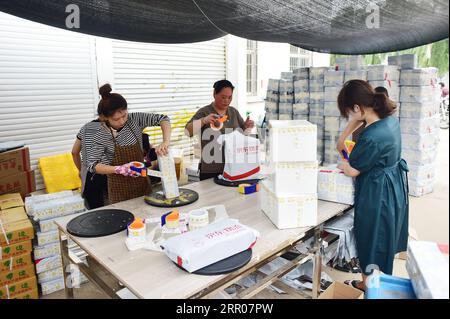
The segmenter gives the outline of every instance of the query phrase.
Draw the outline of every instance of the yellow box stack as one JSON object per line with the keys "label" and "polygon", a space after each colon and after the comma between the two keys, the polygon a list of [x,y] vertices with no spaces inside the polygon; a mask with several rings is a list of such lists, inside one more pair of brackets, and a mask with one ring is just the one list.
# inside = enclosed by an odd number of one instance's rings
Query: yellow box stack
{"label": "yellow box stack", "polygon": [[31,241],[34,237],[34,230],[32,225],[25,212],[23,199],[19,193],[0,195],[0,299],[38,299],[37,282],[35,268],[31,255],[32,251],[32,243]]}

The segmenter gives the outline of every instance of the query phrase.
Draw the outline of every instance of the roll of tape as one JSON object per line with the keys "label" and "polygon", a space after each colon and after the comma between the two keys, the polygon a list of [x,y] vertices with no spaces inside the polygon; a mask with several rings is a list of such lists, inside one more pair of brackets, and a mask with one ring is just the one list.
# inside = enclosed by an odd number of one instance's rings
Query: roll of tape
{"label": "roll of tape", "polygon": [[199,209],[197,210],[193,210],[189,212],[189,229],[192,230],[198,229],[207,226],[209,223],[209,215],[207,210],[203,209]]}

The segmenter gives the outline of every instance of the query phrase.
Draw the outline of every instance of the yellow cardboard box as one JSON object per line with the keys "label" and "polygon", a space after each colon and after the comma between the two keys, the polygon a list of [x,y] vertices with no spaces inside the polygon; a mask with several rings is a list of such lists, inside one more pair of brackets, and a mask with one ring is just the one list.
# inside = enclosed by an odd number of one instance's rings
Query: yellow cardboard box
{"label": "yellow cardboard box", "polygon": [[14,297],[12,298],[15,299],[39,299],[38,291],[39,290],[35,289],[29,292],[25,292]]}
{"label": "yellow cardboard box", "polygon": [[31,253],[33,249],[32,242],[31,240],[27,241],[20,242],[6,246],[2,247],[0,247],[0,262],[5,259],[22,255],[29,253]]}
{"label": "yellow cardboard box", "polygon": [[20,194],[21,193],[15,193],[11,194],[8,194],[0,195],[0,210],[2,210],[15,207],[23,207],[24,203]]}
{"label": "yellow cardboard box", "polygon": [[28,267],[34,264],[31,257],[31,252],[27,254],[26,254],[8,258],[9,259],[4,259],[0,261],[0,272],[10,271]]}
{"label": "yellow cardboard box", "polygon": [[0,272],[0,286],[9,285],[16,283],[22,280],[30,278],[34,276],[35,276],[35,268],[33,264],[32,266],[5,272]]}
{"label": "yellow cardboard box", "polygon": [[0,224],[7,224],[9,223],[28,219],[28,217],[25,211],[24,207],[15,207],[13,208],[9,208],[4,210],[0,210]]}
{"label": "yellow cardboard box", "polygon": [[34,230],[30,220],[26,219],[28,220],[23,220],[6,224],[0,227],[0,245],[1,247],[9,245],[23,241],[30,240],[34,238]]}
{"label": "yellow cardboard box", "polygon": [[33,291],[36,291],[36,297],[32,299],[37,298],[37,280],[35,276],[26,279],[22,280],[10,285],[2,286],[0,288],[0,299],[13,299],[17,298],[22,299],[24,298],[20,296],[26,296],[27,294],[31,296],[34,296]]}

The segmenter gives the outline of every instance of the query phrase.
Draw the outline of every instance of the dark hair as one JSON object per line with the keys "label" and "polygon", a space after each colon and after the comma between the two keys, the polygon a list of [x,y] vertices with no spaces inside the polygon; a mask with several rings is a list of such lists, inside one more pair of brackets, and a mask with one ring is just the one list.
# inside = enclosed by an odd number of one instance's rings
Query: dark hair
{"label": "dark hair", "polygon": [[217,94],[223,89],[228,87],[234,90],[234,87],[230,81],[223,79],[225,80],[220,80],[215,82],[213,86],[214,90],[214,93]]}
{"label": "dark hair", "polygon": [[380,93],[384,93],[388,98],[389,96],[388,91],[385,87],[381,86],[376,87],[374,90],[376,91],[374,92]]}
{"label": "dark hair", "polygon": [[393,114],[396,110],[396,106],[394,102],[390,100],[388,96],[384,93],[377,93],[367,81],[359,80],[350,80],[345,83],[338,96],[338,105],[340,112],[343,117],[348,118],[349,112],[354,110],[354,106],[357,105],[361,107],[370,107],[381,119]]}
{"label": "dark hair", "polygon": [[121,110],[127,110],[127,102],[124,97],[117,93],[111,93],[112,89],[110,84],[105,84],[99,88],[99,93],[102,97],[98,105],[97,111],[98,115],[102,115],[106,117],[113,115],[116,111]]}
{"label": "dark hair", "polygon": [[441,87],[445,87],[445,83],[441,82],[439,82],[439,84]]}

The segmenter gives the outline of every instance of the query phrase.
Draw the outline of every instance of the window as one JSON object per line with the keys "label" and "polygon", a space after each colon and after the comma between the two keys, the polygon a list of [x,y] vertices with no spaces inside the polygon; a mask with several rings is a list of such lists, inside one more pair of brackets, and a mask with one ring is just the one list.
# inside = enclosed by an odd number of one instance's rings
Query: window
{"label": "window", "polygon": [[247,40],[247,81],[246,90],[248,96],[257,96],[257,41]]}
{"label": "window", "polygon": [[303,67],[307,67],[311,66],[312,62],[312,52],[297,47],[292,45],[290,45],[290,71],[292,71],[297,68]]}

